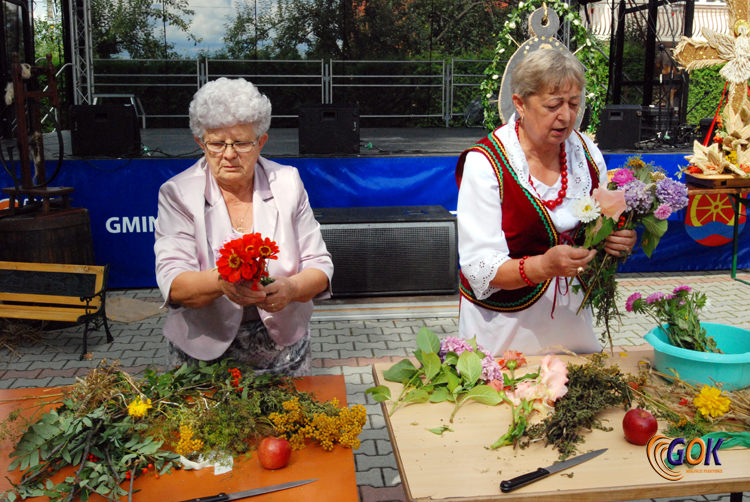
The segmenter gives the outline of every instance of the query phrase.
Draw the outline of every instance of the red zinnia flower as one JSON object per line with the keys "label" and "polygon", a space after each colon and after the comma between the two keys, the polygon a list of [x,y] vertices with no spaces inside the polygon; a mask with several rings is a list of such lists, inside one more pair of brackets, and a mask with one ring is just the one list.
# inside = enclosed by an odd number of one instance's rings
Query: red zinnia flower
{"label": "red zinnia flower", "polygon": [[268,276],[266,269],[266,259],[276,259],[279,251],[277,244],[271,239],[262,237],[260,233],[251,233],[225,243],[220,252],[220,257],[217,261],[217,268],[222,279],[234,283],[242,281],[252,281],[254,289],[258,289],[258,281]]}

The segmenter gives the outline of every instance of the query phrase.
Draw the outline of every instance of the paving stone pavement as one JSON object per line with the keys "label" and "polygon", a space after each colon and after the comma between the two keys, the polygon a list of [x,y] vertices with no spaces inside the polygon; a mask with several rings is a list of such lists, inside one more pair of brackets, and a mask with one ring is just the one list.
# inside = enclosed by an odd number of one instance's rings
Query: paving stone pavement
{"label": "paving stone pavement", "polygon": [[[382,361],[395,361],[411,355],[416,346],[416,332],[425,325],[441,336],[457,334],[457,297],[448,295],[441,303],[442,308],[427,315],[415,314],[415,309],[403,308],[403,317],[381,319],[376,315],[341,314],[338,318],[315,313],[311,327],[313,374],[340,374],[345,376],[348,404],[360,403],[367,408],[368,421],[360,437],[362,445],[355,453],[356,477],[361,502],[385,502],[406,500],[380,405],[364,394],[373,383],[370,364]],[[165,315],[158,315],[141,321],[128,323],[109,321],[114,343],[107,344],[102,331],[90,333],[89,346],[93,356],[91,360],[80,361],[82,327],[78,326],[45,331],[41,343],[17,345],[13,350],[0,347],[0,389],[65,385],[84,375],[102,359],[118,360],[125,371],[138,375],[147,367],[164,369],[166,365],[166,347],[160,332]],[[657,291],[670,292],[676,285],[685,284],[707,293],[708,305],[701,317],[702,321],[726,323],[742,327],[750,327],[750,285],[731,279],[727,271],[699,272],[622,274],[617,281],[622,302],[636,290],[644,295]],[[648,317],[626,313],[614,331],[614,345],[625,347],[644,344],[642,335],[654,325]],[[154,289],[112,290],[108,296],[123,296],[154,302],[161,302],[158,290]],[[729,501],[728,493],[654,500],[665,501]],[[397,298],[403,305],[419,304],[423,298]],[[737,277],[750,282],[750,273],[741,270]],[[744,495],[743,501],[750,502],[749,493]],[[323,309],[328,302],[322,302],[317,308]]]}

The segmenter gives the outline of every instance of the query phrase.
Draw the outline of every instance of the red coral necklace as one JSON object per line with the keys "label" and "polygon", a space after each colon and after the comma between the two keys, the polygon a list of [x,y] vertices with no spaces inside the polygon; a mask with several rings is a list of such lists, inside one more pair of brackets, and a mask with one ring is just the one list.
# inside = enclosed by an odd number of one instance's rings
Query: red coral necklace
{"label": "red coral necklace", "polygon": [[[557,198],[549,200],[544,200],[538,192],[535,187],[532,180],[531,174],[529,174],[529,182],[539,200],[550,210],[554,210],[557,206],[561,205],[566,195],[567,183],[567,159],[564,145],[564,141],[560,146],[559,158],[560,166],[561,188],[558,192]],[[515,124],[515,131],[520,143],[519,129],[520,123],[518,119]]]}

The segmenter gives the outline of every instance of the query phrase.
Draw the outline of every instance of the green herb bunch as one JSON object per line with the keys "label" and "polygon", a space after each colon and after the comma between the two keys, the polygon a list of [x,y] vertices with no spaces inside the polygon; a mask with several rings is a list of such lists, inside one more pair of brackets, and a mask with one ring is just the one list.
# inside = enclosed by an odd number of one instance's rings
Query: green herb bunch
{"label": "green herb bunch", "polygon": [[[134,479],[142,475],[161,475],[180,465],[179,456],[173,451],[178,442],[181,426],[189,426],[202,445],[201,453],[220,452],[234,456],[247,452],[259,438],[275,433],[268,414],[281,411],[283,402],[297,398],[304,409],[313,412],[325,412],[331,404],[318,402],[309,394],[296,391],[291,380],[273,375],[256,375],[250,370],[229,369],[230,363],[186,365],[164,373],[146,370],[142,379],[137,380],[106,361],[60,395],[62,402],[43,402],[39,406],[59,405],[35,421],[24,424],[25,430],[16,444],[9,469],[23,471],[21,480],[12,490],[0,495],[0,499],[12,502],[20,497],[46,496],[53,500],[88,499],[94,492],[110,500],[118,500],[125,495],[132,496]],[[73,466],[72,473],[57,483],[50,478],[67,466]],[[13,424],[5,423],[2,430],[8,432],[14,429]],[[8,420],[24,420],[18,413]]]}
{"label": "green herb bunch", "polygon": [[527,428],[527,434],[530,439],[544,438],[547,444],[553,444],[560,453],[560,458],[564,459],[576,453],[576,444],[583,442],[582,431],[594,428],[602,430],[612,430],[604,426],[598,416],[600,412],[614,406],[630,407],[631,399],[631,389],[628,382],[633,378],[622,373],[617,365],[605,366],[605,354],[595,354],[589,357],[588,363],[581,365],[568,364],[568,392],[555,403],[555,412],[540,423]]}
{"label": "green herb bunch", "polygon": [[[452,421],[461,404],[469,400],[473,400],[493,406],[507,400],[504,393],[487,384],[482,378],[483,370],[483,361],[487,356],[478,349],[475,339],[465,341],[470,345],[471,350],[464,350],[459,354],[449,351],[441,356],[441,342],[433,332],[426,328],[421,328],[417,336],[417,347],[413,355],[421,366],[417,368],[410,359],[401,360],[383,373],[384,378],[389,381],[401,383],[404,387],[398,397],[393,401],[389,387],[382,385],[367,389],[366,393],[371,394],[374,400],[380,402],[390,400],[394,403],[388,415],[393,415],[398,408],[409,403],[440,402],[450,402],[455,404],[450,420]],[[496,374],[501,377],[499,366]]]}

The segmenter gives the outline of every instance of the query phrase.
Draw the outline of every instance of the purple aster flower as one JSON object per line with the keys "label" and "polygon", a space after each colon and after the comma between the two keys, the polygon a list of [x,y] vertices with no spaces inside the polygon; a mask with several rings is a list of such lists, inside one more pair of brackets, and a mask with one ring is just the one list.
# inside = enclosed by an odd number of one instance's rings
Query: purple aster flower
{"label": "purple aster flower", "polygon": [[686,185],[678,181],[668,178],[660,179],[656,184],[656,193],[657,197],[662,203],[667,204],[671,207],[673,211],[677,211],[687,206],[688,202],[688,194]]}
{"label": "purple aster flower", "polygon": [[448,352],[453,352],[459,355],[465,351],[472,351],[473,349],[469,342],[464,339],[457,337],[448,336],[444,338],[441,342],[441,346],[440,350],[439,355],[442,361]]}
{"label": "purple aster flower", "polygon": [[636,179],[624,186],[625,198],[627,209],[640,214],[645,214],[649,212],[654,200],[653,195],[646,184],[639,180]]}
{"label": "purple aster flower", "polygon": [[663,203],[659,205],[659,206],[654,213],[655,217],[660,220],[666,220],[670,216],[672,212],[672,208],[667,204]]}
{"label": "purple aster flower", "polygon": [[491,355],[487,355],[482,361],[482,370],[481,379],[487,382],[494,380],[503,380],[503,375],[502,370],[497,362]]}
{"label": "purple aster flower", "polygon": [[675,287],[673,291],[673,294],[678,294],[683,291],[687,293],[691,292],[692,290],[690,286],[686,285],[680,285],[676,287]]}
{"label": "purple aster flower", "polygon": [[629,169],[626,168],[622,168],[617,170],[613,176],[611,181],[615,183],[620,187],[621,187],[636,179]]}
{"label": "purple aster flower", "polygon": [[633,311],[633,306],[636,301],[641,299],[642,297],[641,293],[636,292],[629,296],[627,300],[626,301],[626,306],[625,304],[626,311],[631,312]]}
{"label": "purple aster flower", "polygon": [[644,301],[648,304],[652,304],[660,301],[666,299],[666,297],[665,293],[661,292],[655,292],[648,296]]}

